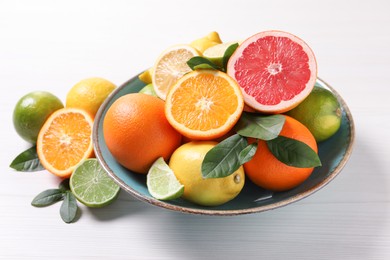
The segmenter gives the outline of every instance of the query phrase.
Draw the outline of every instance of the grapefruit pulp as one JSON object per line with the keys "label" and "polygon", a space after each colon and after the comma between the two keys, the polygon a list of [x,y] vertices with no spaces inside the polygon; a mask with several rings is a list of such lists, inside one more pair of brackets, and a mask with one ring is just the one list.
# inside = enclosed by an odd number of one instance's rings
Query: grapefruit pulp
{"label": "grapefruit pulp", "polygon": [[288,111],[296,106],[307,97],[313,88],[317,77],[317,66],[314,54],[308,45],[301,39],[289,33],[280,31],[265,31],[252,36],[243,42],[237,49],[229,60],[227,70],[228,74],[237,81],[243,93],[244,99],[246,104],[258,111],[266,113],[282,113]]}

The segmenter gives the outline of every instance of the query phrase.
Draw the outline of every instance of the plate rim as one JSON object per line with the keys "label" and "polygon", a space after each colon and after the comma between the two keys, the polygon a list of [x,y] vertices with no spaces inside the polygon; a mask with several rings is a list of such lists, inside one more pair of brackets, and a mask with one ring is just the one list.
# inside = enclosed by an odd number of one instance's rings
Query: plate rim
{"label": "plate rim", "polygon": [[131,82],[138,79],[140,73],[125,82],[113,91],[100,107],[95,117],[93,126],[92,137],[95,155],[99,162],[110,177],[124,190],[136,198],[140,200],[159,207],[174,211],[179,211],[179,212],[203,215],[224,216],[231,216],[263,212],[286,206],[294,202],[301,200],[325,187],[328,184],[339,174],[344,167],[351,156],[355,140],[355,126],[353,118],[349,108],[345,101],[335,89],[319,77],[318,76],[316,82],[318,81],[329,89],[338,99],[344,111],[349,122],[350,133],[348,142],[348,146],[342,159],[329,175],[320,183],[301,193],[275,203],[255,207],[246,209],[224,210],[213,210],[192,208],[184,206],[175,205],[149,197],[144,196],[129,186],[121,178],[120,179],[108,165],[102,155],[101,148],[99,142],[99,135],[98,131],[102,116],[108,103],[111,102],[111,97],[113,97]]}

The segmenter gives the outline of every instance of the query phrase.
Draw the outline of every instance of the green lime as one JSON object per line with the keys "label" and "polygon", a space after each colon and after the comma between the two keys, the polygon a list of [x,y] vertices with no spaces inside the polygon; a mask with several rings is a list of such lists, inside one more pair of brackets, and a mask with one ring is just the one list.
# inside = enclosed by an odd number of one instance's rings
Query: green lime
{"label": "green lime", "polygon": [[93,158],[84,161],[78,165],[72,174],[69,183],[71,191],[80,202],[87,206],[96,208],[105,206],[109,204],[114,201],[117,197],[120,191],[120,187],[110,178],[102,167],[99,163],[97,159]]}
{"label": "green lime", "polygon": [[223,61],[223,57],[225,53],[225,52],[228,48],[229,47],[238,42],[225,42],[227,43],[223,43],[212,46],[208,48],[203,52],[203,56],[210,60],[216,64],[220,66],[222,66]]}
{"label": "green lime", "polygon": [[296,119],[306,126],[311,131],[317,142],[323,141],[329,138],[337,132],[340,127],[341,123],[342,110],[337,98],[333,93],[326,89],[316,86],[305,100],[296,107],[288,112],[287,114]]}
{"label": "green lime", "polygon": [[156,96],[157,98],[157,95],[152,84],[149,84],[147,85],[140,90],[139,93],[142,93],[147,94],[152,96]]}
{"label": "green lime", "polygon": [[36,91],[28,94],[22,97],[17,103],[14,109],[13,116],[13,122],[16,132],[25,140],[31,143],[35,144],[40,130],[43,125],[49,116],[55,111],[59,109],[64,107],[61,101],[57,97],[52,94],[48,92],[40,91]]}
{"label": "green lime", "polygon": [[178,181],[173,172],[165,162],[163,158],[161,157],[155,161],[149,170],[147,177],[147,185],[149,193],[155,198],[161,200],[170,200],[178,198],[183,194],[184,190],[184,186]]}

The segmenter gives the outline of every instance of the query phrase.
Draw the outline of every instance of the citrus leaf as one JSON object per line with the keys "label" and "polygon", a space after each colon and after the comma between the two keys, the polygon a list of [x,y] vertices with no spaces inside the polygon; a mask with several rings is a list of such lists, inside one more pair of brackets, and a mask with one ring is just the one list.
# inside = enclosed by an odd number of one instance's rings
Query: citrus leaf
{"label": "citrus leaf", "polygon": [[277,137],[282,129],[285,121],[285,116],[281,115],[260,115],[252,113],[244,112],[241,116],[236,126],[236,130],[238,134],[242,135],[242,136],[255,138],[263,140],[271,140]]}
{"label": "citrus leaf", "polygon": [[65,223],[71,223],[76,217],[77,212],[78,208],[76,199],[74,195],[70,191],[66,191],[65,197],[60,209],[60,213],[61,217]]}
{"label": "citrus leaf", "polygon": [[238,158],[241,165],[242,165],[247,162],[251,160],[255,154],[257,150],[258,144],[259,143],[255,142],[249,145],[241,151]]}
{"label": "citrus leaf", "polygon": [[270,140],[266,142],[269,149],[274,156],[280,161],[287,165],[300,168],[309,168],[314,167],[321,166],[321,162],[319,157],[317,153],[306,144],[300,141],[286,137],[282,136],[278,136],[277,138]]}
{"label": "citrus leaf", "polygon": [[69,179],[64,179],[59,185],[59,189],[63,191],[63,192],[69,190],[70,190],[69,181]]}
{"label": "citrus leaf", "polygon": [[222,64],[223,64],[223,68],[226,73],[227,70],[227,65],[230,58],[237,48],[238,48],[239,44],[237,43],[230,45],[226,50],[224,53]]}
{"label": "citrus leaf", "polygon": [[213,69],[218,70],[222,69],[211,61],[206,58],[199,56],[194,56],[196,57],[192,57],[191,59],[187,61],[187,65],[193,70],[200,69]]}
{"label": "citrus leaf", "polygon": [[203,178],[219,178],[228,176],[235,172],[241,165],[239,159],[239,155],[242,150],[246,148],[248,144],[246,138],[243,137],[237,134],[235,134],[221,142],[208,151],[202,163],[201,170]]}
{"label": "citrus leaf", "polygon": [[40,193],[35,197],[31,203],[32,206],[39,207],[43,207],[51,205],[63,199],[64,195],[63,191],[59,189],[48,189],[50,190],[46,190]]}
{"label": "citrus leaf", "polygon": [[44,170],[44,168],[40,162],[38,155],[36,151],[36,146],[34,146],[30,148],[21,153],[11,162],[10,167],[18,171],[27,172],[39,171]]}

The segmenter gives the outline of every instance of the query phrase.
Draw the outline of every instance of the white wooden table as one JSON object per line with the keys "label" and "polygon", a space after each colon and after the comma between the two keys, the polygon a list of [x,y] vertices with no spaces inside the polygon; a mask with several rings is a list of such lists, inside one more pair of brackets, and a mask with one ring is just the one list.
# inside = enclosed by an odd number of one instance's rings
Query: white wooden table
{"label": "white wooden table", "polygon": [[[1,1],[0,6],[0,142],[0,259],[390,259],[390,137],[390,14],[390,2],[385,0],[359,1],[259,1],[167,1]],[[80,219],[74,224],[64,224],[59,215],[60,203],[43,209],[30,206],[31,199],[42,190],[56,187],[59,180],[47,172],[25,173],[15,172],[8,167],[13,158],[29,145],[17,136],[12,124],[12,111],[18,99],[32,90],[46,90],[58,95],[64,102],[68,89],[81,79],[93,76],[104,77],[119,85],[134,75],[151,66],[159,53],[168,46],[178,43],[187,43],[216,29],[224,41],[241,39],[266,29],[278,29],[291,32],[303,38],[316,53],[320,77],[332,85],[345,99],[355,119],[356,139],[352,157],[340,175],[326,187],[308,198],[283,208],[262,213],[232,217],[216,217],[181,214],[149,205],[139,201],[123,191],[114,204],[102,209],[89,209],[83,206]]]}

